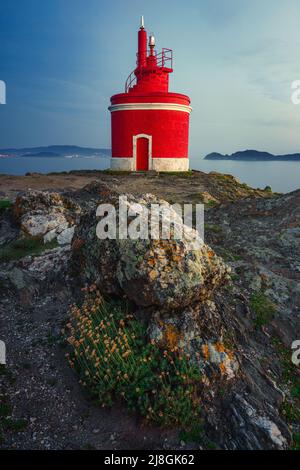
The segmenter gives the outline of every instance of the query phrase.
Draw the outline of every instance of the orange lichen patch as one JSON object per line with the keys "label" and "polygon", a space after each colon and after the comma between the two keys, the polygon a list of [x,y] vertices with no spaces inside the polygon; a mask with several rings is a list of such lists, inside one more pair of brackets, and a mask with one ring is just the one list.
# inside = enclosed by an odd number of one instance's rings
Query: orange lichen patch
{"label": "orange lichen patch", "polygon": [[220,369],[222,374],[225,374],[226,372],[226,368],[224,363],[222,361],[220,364]]}
{"label": "orange lichen patch", "polygon": [[148,259],[148,265],[153,266],[155,265],[155,260],[153,259]]}
{"label": "orange lichen patch", "polygon": [[209,258],[211,258],[215,256],[215,255],[214,251],[210,250],[209,250],[207,254]]}
{"label": "orange lichen patch", "polygon": [[225,345],[224,347],[223,343],[219,342],[218,341],[215,345],[216,350],[220,353],[223,352],[225,352]]}
{"label": "orange lichen patch", "polygon": [[209,348],[207,344],[203,345],[202,346],[202,352],[205,359],[206,360],[208,360],[210,356]]}
{"label": "orange lichen patch", "polygon": [[178,344],[181,338],[181,335],[177,328],[173,325],[169,324],[165,324],[164,327],[164,337],[167,348],[172,349],[178,346]]}
{"label": "orange lichen patch", "polygon": [[232,351],[228,350],[226,350],[227,355],[230,360],[233,360],[234,359],[234,355]]}
{"label": "orange lichen patch", "polygon": [[159,274],[158,271],[154,270],[152,270],[151,272],[150,270],[149,276],[151,280],[153,280],[157,278]]}

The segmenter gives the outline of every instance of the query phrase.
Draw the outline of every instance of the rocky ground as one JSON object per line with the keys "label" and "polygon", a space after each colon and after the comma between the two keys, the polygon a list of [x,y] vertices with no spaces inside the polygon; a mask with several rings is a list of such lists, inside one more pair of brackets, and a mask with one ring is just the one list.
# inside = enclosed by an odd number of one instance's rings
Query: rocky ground
{"label": "rocky ground", "polygon": [[[300,400],[299,369],[291,364],[291,342],[300,338],[300,191],[284,195],[273,194],[270,190],[252,189],[228,175],[194,172],[184,175],[129,174],[123,175],[107,172],[71,172],[70,174],[32,175],[21,177],[0,175],[1,198],[13,201],[14,207],[0,208],[0,290],[0,339],[5,341],[7,349],[7,366],[0,369],[2,435],[0,447],[23,449],[74,449],[203,448],[287,448],[293,445],[292,435],[299,434]],[[203,398],[204,436],[200,442],[188,443],[183,441],[178,430],[164,430],[144,424],[139,418],[128,414],[121,405],[115,405],[111,410],[101,409],[86,396],[65,360],[66,344],[61,332],[68,320],[68,305],[81,294],[70,273],[71,240],[83,216],[104,198],[107,183],[121,193],[141,194],[150,193],[169,202],[203,202],[205,206],[205,240],[232,270],[230,283],[221,284],[199,303],[182,306],[181,317],[162,316],[165,323],[189,335],[197,330],[197,341],[210,352],[210,358],[205,358],[214,379],[207,373],[207,387]],[[42,245],[17,248],[17,257],[10,246],[21,237],[40,238]],[[153,315],[155,322],[163,307],[163,303]],[[152,332],[158,331],[152,323]],[[197,326],[192,319],[197,316]]]}

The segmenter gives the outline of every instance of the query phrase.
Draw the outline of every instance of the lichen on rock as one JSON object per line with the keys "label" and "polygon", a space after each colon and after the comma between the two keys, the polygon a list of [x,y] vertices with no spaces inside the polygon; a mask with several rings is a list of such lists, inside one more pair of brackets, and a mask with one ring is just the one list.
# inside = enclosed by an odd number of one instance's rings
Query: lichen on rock
{"label": "lichen on rock", "polygon": [[80,206],[74,201],[56,192],[31,191],[18,196],[14,205],[14,214],[20,225],[21,233],[25,236],[41,238],[47,243],[57,238],[59,245],[70,244],[74,229],[74,225],[78,222],[81,211]]}
{"label": "lichen on rock", "polygon": [[[228,280],[230,269],[208,246],[202,243],[194,250],[188,238],[177,239],[172,231],[169,239],[134,239],[130,238],[122,239],[117,236],[115,239],[98,239],[96,232],[97,220],[95,211],[91,211],[76,229],[73,240],[73,253],[72,260],[75,271],[84,283],[96,283],[104,294],[122,294],[139,306],[148,307],[156,306],[166,311],[185,307],[195,302],[204,300],[210,297],[213,291]],[[163,204],[168,207],[172,214],[173,209],[166,201],[162,201],[151,195],[144,195],[138,198],[131,195],[127,195],[129,209],[133,207],[136,203],[143,204],[149,209],[152,203]],[[119,215],[119,208],[117,204],[116,209],[117,218]],[[105,202],[116,201],[109,197]],[[79,239],[82,241],[78,250]]]}

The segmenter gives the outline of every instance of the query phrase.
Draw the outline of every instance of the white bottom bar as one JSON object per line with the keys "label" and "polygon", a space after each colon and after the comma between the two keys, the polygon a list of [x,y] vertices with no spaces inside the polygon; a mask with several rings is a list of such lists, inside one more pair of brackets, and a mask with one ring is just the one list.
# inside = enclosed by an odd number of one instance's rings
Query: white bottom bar
{"label": "white bottom bar", "polygon": [[[152,158],[150,162],[150,166],[149,170],[160,171],[189,171],[189,158]],[[111,169],[121,171],[135,171],[134,164],[134,158],[126,158],[112,157],[111,160]]]}

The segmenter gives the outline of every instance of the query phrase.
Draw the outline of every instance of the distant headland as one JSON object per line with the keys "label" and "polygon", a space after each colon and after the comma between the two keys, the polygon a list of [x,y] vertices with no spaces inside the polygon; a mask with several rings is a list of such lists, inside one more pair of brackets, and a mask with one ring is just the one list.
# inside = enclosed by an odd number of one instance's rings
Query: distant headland
{"label": "distant headland", "polygon": [[240,151],[233,153],[230,155],[226,154],[222,154],[215,152],[209,154],[205,156],[204,160],[223,160],[246,161],[300,161],[300,153],[276,155],[266,152],[254,150],[246,150],[244,151]]}
{"label": "distant headland", "polygon": [[0,148],[0,157],[54,157],[66,157],[70,158],[74,157],[90,157],[94,156],[106,158],[111,156],[111,149],[83,147],[72,145],[52,145],[50,146],[33,147],[23,148]]}

